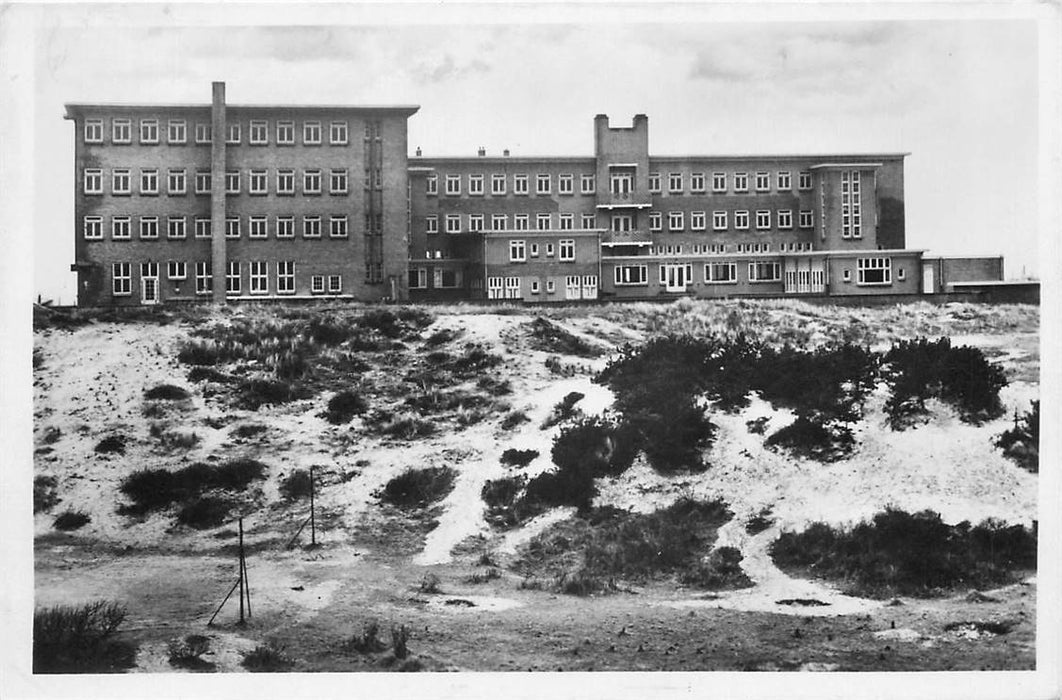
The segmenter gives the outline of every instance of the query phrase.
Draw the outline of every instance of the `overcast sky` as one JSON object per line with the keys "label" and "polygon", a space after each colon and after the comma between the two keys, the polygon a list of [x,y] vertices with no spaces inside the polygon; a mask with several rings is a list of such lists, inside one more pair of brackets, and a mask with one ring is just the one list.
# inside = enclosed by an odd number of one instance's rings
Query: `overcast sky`
{"label": "overcast sky", "polygon": [[36,291],[48,298],[73,303],[73,126],[62,119],[64,102],[209,102],[211,80],[226,80],[229,103],[417,103],[422,109],[409,121],[409,148],[422,147],[425,155],[472,155],[481,144],[494,154],[509,147],[515,155],[592,155],[592,116],[606,112],[615,124],[628,123],[635,112],[649,115],[651,154],[911,152],[906,164],[907,245],[941,254],[1003,254],[1009,277],[1037,273],[1037,187],[1038,51],[1036,23],[1026,20],[719,22],[704,14],[681,16],[662,11],[628,21],[609,5],[543,25],[498,12],[478,11],[473,25],[438,23],[440,15],[424,11],[422,23],[375,24],[371,14],[360,14],[356,22],[329,26],[257,26],[246,12],[231,27],[184,26],[163,5],[138,18],[138,26],[118,26],[135,11],[116,12],[107,26],[69,26],[72,22],[44,23],[35,40],[36,130]]}

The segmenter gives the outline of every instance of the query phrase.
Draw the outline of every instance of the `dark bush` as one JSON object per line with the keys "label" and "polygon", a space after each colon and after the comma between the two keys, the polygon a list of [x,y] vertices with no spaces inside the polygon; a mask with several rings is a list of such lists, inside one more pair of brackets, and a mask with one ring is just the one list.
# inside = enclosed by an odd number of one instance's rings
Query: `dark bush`
{"label": "dark bush", "polygon": [[311,480],[309,470],[303,469],[296,469],[282,480],[279,487],[280,494],[287,500],[295,500],[309,497],[311,490]]}
{"label": "dark bush", "polygon": [[443,328],[433,333],[424,340],[425,347],[436,347],[450,342],[459,336],[460,332],[451,329]]}
{"label": "dark bush", "polygon": [[799,533],[784,532],[770,549],[777,566],[790,573],[817,576],[839,582],[853,594],[878,598],[889,598],[901,595],[924,597],[942,595],[959,588],[983,589],[1016,581],[1020,573],[1036,567],[1036,534],[1021,526],[1008,526],[996,521],[986,521],[974,527],[966,521],[953,526],[945,524],[937,513],[928,511],[912,514],[897,509],[888,509],[873,518],[872,522],[863,522],[850,529],[837,529],[818,522]]}
{"label": "dark bush", "polygon": [[260,645],[244,656],[241,665],[250,672],[284,672],[292,667],[293,663],[285,654],[283,648],[272,643],[267,645]]}
{"label": "dark bush", "polygon": [[48,511],[60,501],[56,492],[57,480],[51,476],[38,476],[34,478],[33,489],[33,510],[34,514]]}
{"label": "dark bush", "polygon": [[175,503],[192,499],[210,489],[243,490],[253,480],[264,478],[265,465],[255,460],[243,458],[215,466],[204,463],[196,463],[172,472],[164,469],[146,469],[135,471],[122,481],[120,491],[132,501],[134,505],[121,508],[119,512],[132,515],[141,515],[150,511],[166,508]]}
{"label": "dark bush", "polygon": [[559,402],[554,407],[551,413],[544,421],[542,425],[542,429],[547,429],[564,421],[572,419],[581,414],[574,406],[586,396],[582,393],[573,391],[568,394]]}
{"label": "dark bush", "polygon": [[105,438],[98,443],[95,447],[96,453],[111,453],[124,454],[126,447],[126,438],[121,435],[113,435]]}
{"label": "dark bush", "polygon": [[307,329],[307,333],[316,343],[327,346],[339,345],[346,341],[351,335],[351,327],[336,318],[316,316],[310,320]]}
{"label": "dark bush", "polygon": [[54,521],[54,528],[63,531],[70,531],[78,529],[89,523],[92,519],[89,515],[81,511],[67,510],[56,517]]}
{"label": "dark bush", "polygon": [[344,390],[335,394],[329,401],[324,416],[328,422],[335,425],[349,423],[353,416],[363,413],[367,410],[367,404],[361,395],[349,390]]}
{"label": "dark bush", "polygon": [[232,435],[239,439],[247,439],[258,435],[267,431],[268,430],[267,426],[259,424],[246,424],[235,427],[232,431]]}
{"label": "dark bush", "polygon": [[219,350],[215,343],[207,341],[190,341],[181,346],[178,353],[178,361],[184,364],[203,366],[211,366],[219,364],[221,361]]}
{"label": "dark bush", "polygon": [[387,648],[385,643],[379,637],[380,626],[374,619],[366,624],[363,633],[360,635],[356,634],[344,643],[344,649],[362,654],[373,654],[382,652]]}
{"label": "dark bush", "polygon": [[707,559],[681,575],[681,579],[683,583],[703,589],[714,590],[722,590],[752,587],[752,582],[744,572],[740,564],[743,558],[739,550],[733,547],[719,547],[712,550]]}
{"label": "dark bush", "polygon": [[410,630],[405,624],[398,627],[392,625],[391,629],[392,647],[392,653],[396,659],[405,659],[408,655],[408,642],[410,635]]}
{"label": "dark bush", "polygon": [[183,400],[190,397],[189,392],[183,388],[174,385],[166,384],[160,384],[145,391],[145,398],[151,400]]}
{"label": "dark bush", "polygon": [[487,516],[489,521],[496,525],[504,527],[511,527],[518,523],[520,514],[514,511],[514,506],[517,502],[517,498],[527,482],[526,476],[518,476],[486,481],[481,491],[481,497],[487,506]]}
{"label": "dark bush", "polygon": [[33,622],[33,672],[42,674],[63,673],[109,673],[120,672],[135,665],[136,646],[113,638],[126,617],[125,607],[115,602],[98,601],[79,606],[59,606],[35,610]]}
{"label": "dark bush", "polygon": [[447,366],[456,376],[463,377],[474,375],[496,366],[502,362],[502,358],[488,352],[478,345],[469,344],[465,346],[464,353],[450,361]]}
{"label": "dark bush", "polygon": [[500,424],[501,429],[506,430],[511,430],[519,425],[530,421],[529,417],[522,411],[517,410],[507,414]]}
{"label": "dark bush", "polygon": [[223,373],[209,366],[194,366],[187,374],[188,381],[195,383],[202,382],[229,383],[235,380],[229,375]]}
{"label": "dark bush", "polygon": [[525,450],[520,450],[509,448],[502,453],[500,460],[503,465],[512,466],[521,468],[525,467],[539,455],[538,451],[533,449]]}
{"label": "dark bush", "polygon": [[1019,417],[1015,410],[1014,427],[1007,430],[996,438],[994,445],[1003,450],[1004,455],[1013,460],[1020,466],[1030,472],[1038,473],[1040,406],[1040,401],[1033,401],[1031,410]]}
{"label": "dark bush", "polygon": [[530,335],[536,342],[532,344],[539,349],[547,352],[584,357],[596,357],[602,354],[602,350],[590,344],[590,343],[559,325],[543,317],[536,317],[530,324]]}
{"label": "dark bush", "polygon": [[261,406],[287,403],[305,397],[304,393],[294,389],[290,383],[283,381],[258,378],[241,380],[238,387],[238,393],[237,406],[249,410],[258,410]]}
{"label": "dark bush", "polygon": [[201,656],[210,650],[210,639],[204,635],[192,634],[186,636],[182,639],[171,640],[168,644],[169,662],[172,666],[194,671],[210,671],[216,668],[214,663],[203,660]]}
{"label": "dark bush", "polygon": [[767,438],[766,445],[786,448],[795,454],[823,462],[837,461],[849,455],[855,447],[855,441],[851,430],[842,423],[823,424],[815,420],[799,416],[794,422],[776,431]]}
{"label": "dark bush", "polygon": [[635,437],[629,426],[618,425],[607,419],[590,416],[563,428],[554,440],[550,457],[560,471],[579,472],[587,469],[594,478],[620,474],[629,469],[636,455]]}
{"label": "dark bush", "polygon": [[178,510],[177,515],[178,523],[197,529],[208,529],[216,527],[224,523],[228,516],[233,504],[230,500],[211,496],[205,496],[193,500],[187,503]]}
{"label": "dark bush", "polygon": [[510,380],[499,379],[493,376],[483,376],[477,382],[477,387],[494,397],[512,394],[513,391]]}
{"label": "dark bush", "polygon": [[423,420],[414,416],[401,416],[383,425],[380,431],[387,435],[404,440],[411,440],[432,435],[437,431],[435,425],[429,421]]}
{"label": "dark bush", "polygon": [[381,501],[406,509],[424,508],[445,498],[453,489],[456,472],[448,467],[432,467],[421,469],[411,469],[390,480],[379,495]]}

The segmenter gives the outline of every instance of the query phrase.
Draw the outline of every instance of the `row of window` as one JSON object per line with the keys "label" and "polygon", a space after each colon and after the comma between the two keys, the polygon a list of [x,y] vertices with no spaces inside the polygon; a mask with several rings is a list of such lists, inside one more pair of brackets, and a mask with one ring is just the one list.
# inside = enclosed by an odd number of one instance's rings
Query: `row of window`
{"label": "row of window", "polygon": [[[265,261],[251,261],[247,265],[250,294],[269,294],[269,263]],[[275,285],[273,290],[278,294],[295,294],[295,261],[279,261],[274,264]],[[132,294],[132,264],[128,262],[117,262],[112,264],[112,295],[117,296],[128,296]],[[315,294],[337,294],[342,292],[342,274],[312,275],[310,279],[311,292]],[[213,292],[213,275],[211,261],[195,261],[193,265],[196,294],[205,295]],[[225,280],[227,294],[240,295],[243,287],[240,261],[227,261]],[[155,262],[140,263],[140,284],[150,286],[152,295],[156,294],[160,273],[159,263]],[[188,279],[189,263],[175,260],[166,262],[166,279],[177,282]]]}
{"label": "row of window", "polygon": [[[211,218],[179,216],[168,217],[150,216],[138,217],[138,237],[142,240],[158,240],[161,235],[161,227],[165,224],[166,237],[170,239],[183,239],[188,237],[190,221],[195,238],[209,238],[213,235]],[[272,235],[279,239],[291,239],[296,237],[296,216],[255,216],[225,218],[225,238],[240,238],[243,232],[243,223],[245,219],[248,238],[264,239]],[[303,238],[321,238],[326,224],[329,238],[347,238],[350,232],[348,215],[317,216],[299,216],[299,229]],[[110,235],[111,240],[132,240],[133,216],[111,216]],[[83,235],[86,240],[104,240],[104,216],[84,216],[83,221]],[[373,227],[374,222],[366,215],[366,230],[379,230],[379,226]]]}
{"label": "row of window", "polygon": [[[518,276],[504,277],[492,277],[487,277],[487,299],[524,299],[524,279]],[[564,277],[564,299],[569,300],[596,299],[598,295],[598,277],[594,275],[571,275]],[[533,297],[542,293],[541,279],[535,278],[528,278],[527,290]],[[545,294],[556,294],[556,279],[545,279]]]}
{"label": "row of window", "polygon": [[[539,256],[539,244],[535,242],[528,243],[523,239],[509,240],[509,262],[526,262],[529,256],[533,258]],[[575,262],[575,241],[571,239],[563,239],[557,242],[558,260],[562,262]],[[554,243],[545,243],[545,257],[552,257],[554,253]]]}
{"label": "row of window", "polygon": [[[750,253],[770,253],[772,249],[772,244],[768,242],[748,242],[729,245],[725,244],[692,244],[689,248],[689,252],[694,255],[737,253],[741,254]],[[682,244],[651,246],[646,250],[649,256],[655,255],[666,256],[686,254],[686,247]],[[778,245],[778,252],[809,252],[813,250],[813,244],[809,242],[783,242]]]}
{"label": "row of window", "polygon": [[[772,226],[772,210],[757,210],[753,212],[746,210],[735,210],[733,214],[733,228],[740,230],[750,229],[750,219],[754,216],[756,230],[770,230]],[[680,211],[667,212],[667,227],[669,231],[684,231],[686,227],[686,212]],[[712,231],[728,230],[730,223],[730,212],[723,210],[716,210],[711,212]],[[707,212],[701,211],[689,212],[689,229],[696,231],[707,230]],[[778,229],[792,229],[794,223],[792,210],[777,210],[775,221]],[[799,210],[798,215],[798,227],[805,228],[814,228],[814,210]],[[663,212],[651,211],[649,215],[650,231],[663,231]]]}
{"label": "row of window", "polygon": [[[273,173],[274,193],[278,195],[296,195],[296,183],[301,182],[301,193],[305,195],[322,195],[326,183],[330,195],[345,195],[349,193],[349,171],[345,168],[332,168],[328,170],[316,169],[276,169]],[[142,168],[137,172],[138,194],[151,196],[162,194],[162,179],[165,175],[165,193],[171,195],[186,195],[189,190],[189,175],[186,169],[167,169],[164,174],[157,168]],[[270,170],[265,169],[252,169],[246,172],[246,192],[251,195],[269,195]],[[130,168],[111,169],[111,195],[133,195],[134,173]],[[88,168],[83,171],[83,192],[87,195],[104,195],[104,169]],[[192,175],[193,192],[198,195],[210,195],[212,187],[212,172],[206,169],[198,169]],[[243,192],[244,174],[239,170],[228,170],[225,174],[225,194],[234,195]],[[377,168],[373,172],[365,171],[364,188],[382,189],[382,172]]]}
{"label": "row of window", "polygon": [[[856,269],[858,285],[887,285],[892,283],[892,259],[884,257],[858,258]],[[727,261],[704,263],[703,268],[703,282],[707,284],[738,284],[738,263]],[[669,288],[682,287],[693,281],[693,264],[660,264],[659,269],[659,283]],[[614,267],[614,281],[617,286],[648,286],[648,264],[625,264]],[[751,283],[782,282],[781,263],[768,261],[747,262],[747,281]],[[842,281],[851,282],[850,270],[846,269],[842,271]],[[897,274],[898,280],[906,279],[902,267]],[[807,274],[808,270],[798,271]]]}
{"label": "row of window", "polygon": [[[487,220],[485,214],[469,214],[465,220],[467,228],[462,228],[462,214],[449,214],[444,217],[446,233],[480,232],[486,230]],[[490,216],[490,230],[497,231],[509,230],[509,214],[494,214]],[[513,214],[513,230],[531,230],[531,214]],[[552,213],[537,213],[535,217],[535,230],[552,230]],[[559,230],[574,230],[575,215],[570,213],[558,214]],[[439,216],[434,215],[425,217],[425,229],[427,234],[435,234],[439,232]],[[580,214],[580,224],[582,229],[593,229],[596,225],[596,214]]]}
{"label": "row of window", "polygon": [[[168,119],[165,123],[155,118],[139,119],[135,124],[139,144],[154,145],[162,143],[162,133],[165,129],[165,143],[172,145],[181,145],[189,143],[190,126],[196,144],[207,145],[212,142],[212,124],[208,122],[189,123],[186,119]],[[296,145],[296,135],[300,133],[302,145],[324,145],[324,134],[327,129],[329,145],[347,145],[349,141],[349,125],[347,121],[331,121],[326,124],[318,120],[306,120],[299,125],[293,120],[277,120],[274,125],[273,132],[276,145]],[[112,118],[111,123],[111,144],[133,144],[134,120],[127,118]],[[271,128],[268,120],[251,120],[246,124],[247,142],[251,145],[268,145]],[[104,143],[105,121],[99,118],[85,119],[83,136],[85,143]],[[244,125],[237,121],[228,121],[226,128],[226,144],[237,145],[243,143]],[[379,137],[379,124],[369,123],[366,127],[366,138]]]}

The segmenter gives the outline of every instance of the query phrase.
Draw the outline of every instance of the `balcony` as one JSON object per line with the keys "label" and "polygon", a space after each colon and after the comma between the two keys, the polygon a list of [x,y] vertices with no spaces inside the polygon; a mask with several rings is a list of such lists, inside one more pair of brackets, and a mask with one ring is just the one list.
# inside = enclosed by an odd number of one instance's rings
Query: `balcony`
{"label": "balcony", "polygon": [[641,194],[633,192],[610,192],[596,205],[600,208],[610,208],[631,207],[644,208],[651,206],[651,197],[647,194]]}
{"label": "balcony", "polygon": [[652,245],[652,236],[650,232],[646,230],[614,231],[608,230],[601,233],[601,245],[606,246],[639,245]]}

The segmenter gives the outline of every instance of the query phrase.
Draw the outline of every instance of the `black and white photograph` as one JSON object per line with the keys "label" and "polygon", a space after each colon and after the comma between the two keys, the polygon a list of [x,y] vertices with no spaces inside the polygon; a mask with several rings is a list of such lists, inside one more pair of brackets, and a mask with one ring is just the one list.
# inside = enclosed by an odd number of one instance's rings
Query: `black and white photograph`
{"label": "black and white photograph", "polygon": [[1061,13],[1058,3],[408,3],[6,4],[0,13],[3,369],[3,459],[4,659],[0,679],[5,697],[788,697],[1059,698],[1059,445],[1057,435],[1058,413]]}

